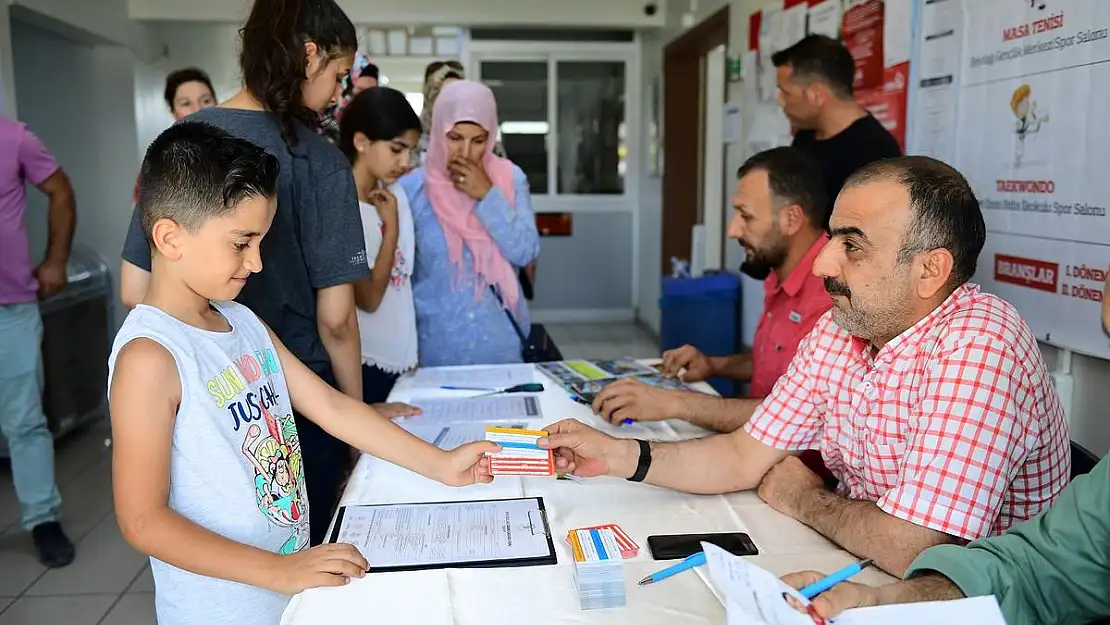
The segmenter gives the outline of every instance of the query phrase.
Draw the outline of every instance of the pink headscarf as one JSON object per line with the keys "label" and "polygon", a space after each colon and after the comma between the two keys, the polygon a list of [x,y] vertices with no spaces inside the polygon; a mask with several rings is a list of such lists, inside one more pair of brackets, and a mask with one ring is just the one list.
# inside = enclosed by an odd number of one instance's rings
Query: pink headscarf
{"label": "pink headscarf", "polygon": [[457,279],[461,279],[464,271],[462,245],[470,250],[476,275],[476,299],[484,297],[489,285],[498,285],[506,308],[515,310],[521,294],[515,271],[504,258],[482,222],[475,213],[477,201],[455,188],[448,167],[447,133],[458,123],[469,122],[479,125],[490,133],[481,164],[494,186],[500,189],[513,207],[515,197],[512,162],[494,155],[493,151],[499,126],[496,103],[493,93],[484,84],[468,81],[454,81],[446,86],[435,101],[428,147],[424,163],[425,182],[432,208],[444,231],[449,259],[455,267]]}

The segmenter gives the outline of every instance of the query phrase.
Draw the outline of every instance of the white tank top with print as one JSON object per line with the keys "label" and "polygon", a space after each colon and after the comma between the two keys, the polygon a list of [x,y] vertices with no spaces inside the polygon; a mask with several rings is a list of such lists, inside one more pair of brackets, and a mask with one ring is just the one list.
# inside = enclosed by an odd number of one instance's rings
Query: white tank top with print
{"label": "white tank top with print", "polygon": [[[230,322],[231,332],[212,332],[190,326],[156,308],[141,305],[130,313],[116,336],[109,364],[109,389],[117,354],[135,338],[148,338],[162,345],[175,359],[181,382],[181,401],[174,424],[171,455],[169,507],[194,523],[230,539],[275,553],[290,554],[306,548],[309,540],[309,514],[300,447],[284,375],[266,328],[250,310],[235,302],[212,304]],[[151,558],[159,625],[218,625],[277,624],[289,598],[271,591],[194,574]]]}

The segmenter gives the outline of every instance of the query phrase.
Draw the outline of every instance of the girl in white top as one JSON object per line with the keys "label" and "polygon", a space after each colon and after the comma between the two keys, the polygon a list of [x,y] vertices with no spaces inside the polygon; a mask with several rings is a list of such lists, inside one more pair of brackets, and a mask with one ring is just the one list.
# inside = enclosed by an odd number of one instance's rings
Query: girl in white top
{"label": "girl in white top", "polygon": [[165,131],[151,144],[142,168],[139,210],[142,228],[152,248],[151,281],[143,301],[129,314],[118,333],[109,362],[109,398],[113,439],[113,486],[116,517],[126,542],[151,558],[159,625],[277,625],[290,596],[311,587],[340,585],[365,574],[370,565],[353,545],[333,544],[309,547],[310,509],[298,429],[309,419],[339,440],[440,482],[459,486],[491,479],[485,454],[500,450],[489,442],[470,443],[447,453],[414,437],[370,407],[335,390],[292,354],[252,311],[232,301],[262,265],[259,245],[275,218],[278,159],[256,146],[205,123],[184,121]]}
{"label": "girl in white top", "polygon": [[395,182],[408,170],[421,133],[421,121],[402,92],[385,87],[372,87],[361,92],[348,103],[341,120],[339,146],[351,162],[360,202],[368,262],[371,269],[371,278],[354,284],[362,349],[364,402],[372,404],[385,402],[398,377],[417,366],[417,335],[411,279],[414,264],[415,242],[412,215],[404,190]]}

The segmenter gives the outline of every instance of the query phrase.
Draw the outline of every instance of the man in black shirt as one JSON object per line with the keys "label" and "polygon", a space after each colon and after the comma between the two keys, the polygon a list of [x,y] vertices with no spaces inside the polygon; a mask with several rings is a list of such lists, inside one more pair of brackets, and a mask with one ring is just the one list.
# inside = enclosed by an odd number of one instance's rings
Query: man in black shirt
{"label": "man in black shirt", "polygon": [[874,161],[900,156],[902,152],[895,138],[869,113],[853,100],[855,63],[848,49],[837,40],[822,35],[811,35],[772,56],[772,62],[776,68],[779,93],[778,102],[796,131],[792,145],[810,154],[821,167],[829,200],[824,225],[826,229],[833,204],[847,178],[858,169]]}

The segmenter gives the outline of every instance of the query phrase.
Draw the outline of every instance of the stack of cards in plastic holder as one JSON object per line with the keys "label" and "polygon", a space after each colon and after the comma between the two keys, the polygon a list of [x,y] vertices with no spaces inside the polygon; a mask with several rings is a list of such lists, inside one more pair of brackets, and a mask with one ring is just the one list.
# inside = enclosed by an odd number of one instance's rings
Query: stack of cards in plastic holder
{"label": "stack of cards in plastic holder", "polygon": [[620,607],[626,606],[625,582],[623,573],[621,548],[612,529],[595,528],[591,529],[572,530],[568,537],[572,550],[575,566],[575,583],[579,597],[581,609],[586,610]]}

